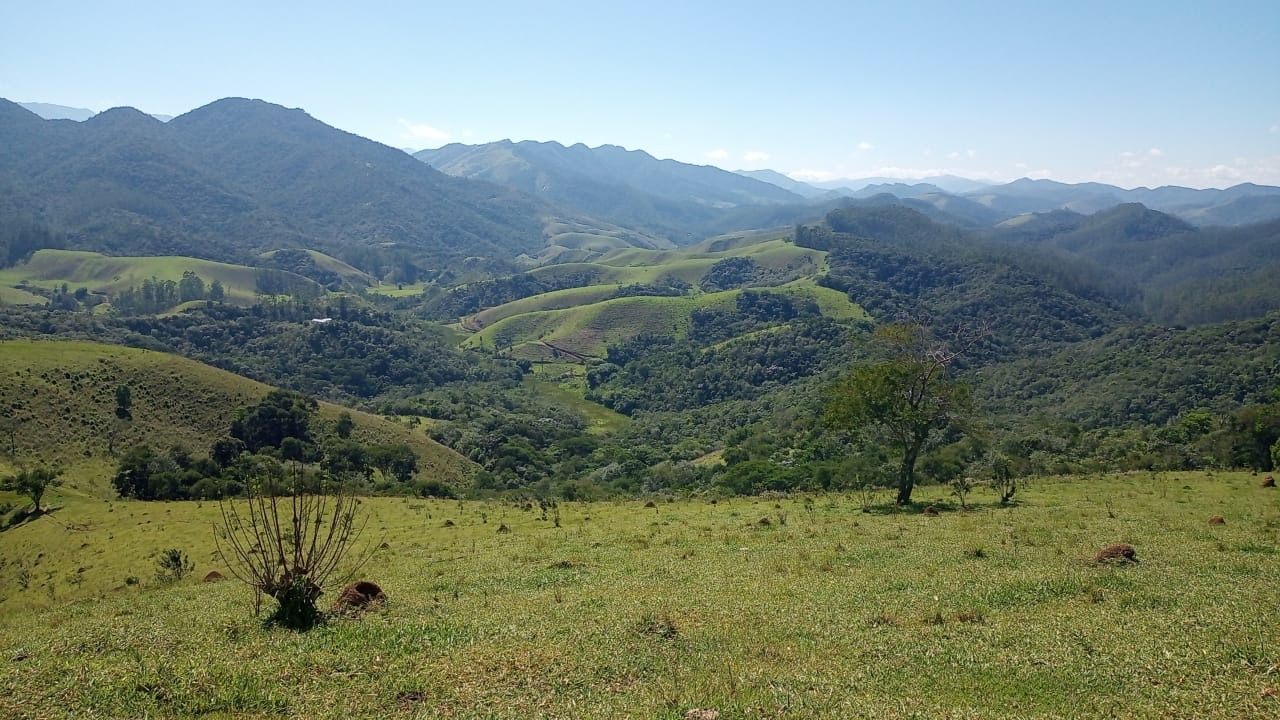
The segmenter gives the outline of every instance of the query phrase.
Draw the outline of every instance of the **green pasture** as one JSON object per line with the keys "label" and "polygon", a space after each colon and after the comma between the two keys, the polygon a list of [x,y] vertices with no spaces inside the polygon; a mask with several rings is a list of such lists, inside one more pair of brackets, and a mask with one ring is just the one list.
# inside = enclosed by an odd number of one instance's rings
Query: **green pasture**
{"label": "green pasture", "polygon": [[[751,498],[562,503],[545,515],[518,502],[369,498],[361,506],[371,519],[361,546],[378,548],[358,576],[381,584],[390,601],[360,616],[336,618],[307,634],[263,627],[252,614],[252,593],[237,581],[199,582],[210,571],[228,572],[211,545],[217,504],[105,502],[62,489],[49,499],[56,511],[0,533],[0,716],[12,718],[100,717],[495,718],[1270,718],[1279,713],[1280,497],[1247,474],[1146,474],[1032,481],[1009,508],[978,490],[963,511],[940,487],[920,487],[919,499],[942,509],[936,517],[887,505],[887,493],[864,502],[853,494]],[[155,578],[156,553],[176,546],[194,561],[194,575],[168,586]],[[1094,564],[1095,551],[1113,541],[1135,546],[1136,564]]]}
{"label": "green pasture", "polygon": [[224,286],[226,302],[245,304],[254,303],[256,288],[256,269],[249,267],[179,256],[145,257],[113,257],[91,252],[49,249],[36,251],[29,261],[0,271],[0,286],[12,288],[24,285],[49,289],[57,288],[66,283],[71,291],[82,286],[95,293],[114,294],[152,278],[177,282],[187,270],[194,272],[208,285],[217,280]]}

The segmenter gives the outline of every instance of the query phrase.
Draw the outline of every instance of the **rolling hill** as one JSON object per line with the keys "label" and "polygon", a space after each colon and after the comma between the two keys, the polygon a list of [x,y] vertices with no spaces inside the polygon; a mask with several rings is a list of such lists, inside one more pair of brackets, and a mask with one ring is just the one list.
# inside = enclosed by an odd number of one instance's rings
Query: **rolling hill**
{"label": "rolling hill", "polygon": [[[113,462],[112,455],[134,445],[146,443],[162,449],[181,443],[197,454],[205,454],[216,439],[225,435],[236,412],[264,396],[272,387],[197,362],[160,352],[74,341],[0,340],[0,354],[6,361],[0,373],[0,402],[13,422],[11,436],[3,438],[6,452],[11,442],[17,462],[74,464]],[[421,475],[449,482],[463,482],[473,464],[421,434],[373,415],[351,410],[356,426],[352,437],[365,442],[409,444],[418,456]],[[133,400],[130,421],[116,416],[115,389],[122,384],[130,387]],[[320,419],[333,423],[343,407],[321,402]]]}
{"label": "rolling hill", "polygon": [[[178,256],[116,257],[85,251],[63,250],[39,250],[25,263],[0,270],[0,285],[20,290],[26,286],[51,290],[65,283],[74,289],[82,287],[95,294],[110,296],[152,278],[177,282],[187,270],[196,273],[207,285],[216,280],[225,288],[227,302],[249,305],[256,301],[258,268]],[[290,274],[294,283],[313,286],[317,293],[321,291],[317,284],[306,278]]]}
{"label": "rolling hill", "polygon": [[[501,349],[530,360],[603,358],[606,348],[645,334],[683,337],[688,330],[691,318],[696,311],[726,311],[735,307],[744,288],[779,294],[815,303],[824,316],[839,319],[865,319],[865,312],[840,292],[817,286],[813,280],[825,270],[826,252],[800,247],[768,234],[717,238],[690,247],[670,251],[620,250],[603,256],[593,263],[556,265],[529,271],[537,278],[573,277],[579,285],[513,300],[463,317],[462,326],[476,332],[464,342],[464,347]],[[732,289],[706,292],[675,289],[706,286],[710,273],[727,260],[736,260],[751,269]],[[647,287],[669,288],[657,295],[638,289]]]}

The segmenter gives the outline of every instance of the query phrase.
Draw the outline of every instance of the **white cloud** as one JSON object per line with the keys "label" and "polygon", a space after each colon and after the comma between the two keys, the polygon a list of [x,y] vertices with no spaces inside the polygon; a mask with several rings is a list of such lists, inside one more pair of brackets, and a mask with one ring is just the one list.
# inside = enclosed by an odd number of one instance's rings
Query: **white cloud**
{"label": "white cloud", "polygon": [[426,124],[413,123],[401,117],[398,122],[405,130],[408,138],[438,142],[446,142],[452,139],[452,135],[448,132]]}
{"label": "white cloud", "polygon": [[1155,158],[1163,157],[1165,153],[1162,149],[1154,147],[1147,151],[1147,155],[1150,157]]}
{"label": "white cloud", "polygon": [[729,157],[729,153],[726,149],[718,148],[705,153],[706,158],[714,160],[722,160]]}
{"label": "white cloud", "polygon": [[743,155],[743,160],[747,162],[760,162],[767,161],[771,156],[767,153],[762,151],[749,151]]}
{"label": "white cloud", "polygon": [[1275,124],[1270,127],[1268,131],[1272,134],[1280,134],[1280,124]]}
{"label": "white cloud", "polygon": [[958,151],[954,151],[947,154],[947,159],[957,159],[961,157],[961,153]]}
{"label": "white cloud", "polygon": [[857,148],[860,151],[866,151],[870,150],[874,148],[873,144],[865,140],[858,143]]}
{"label": "white cloud", "polygon": [[972,149],[968,149],[967,151],[966,149],[966,154],[969,158],[973,158],[976,157],[977,153],[976,151]]}

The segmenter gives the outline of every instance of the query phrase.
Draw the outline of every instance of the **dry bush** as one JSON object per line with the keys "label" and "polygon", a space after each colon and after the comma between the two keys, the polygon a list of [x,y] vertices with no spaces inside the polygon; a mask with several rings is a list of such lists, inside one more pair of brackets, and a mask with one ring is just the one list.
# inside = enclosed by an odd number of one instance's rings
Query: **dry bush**
{"label": "dry bush", "polygon": [[256,592],[255,608],[263,594],[277,600],[277,606],[267,620],[271,623],[294,629],[309,629],[321,619],[315,603],[327,584],[345,582],[368,558],[369,552],[347,563],[368,521],[359,512],[360,502],[340,484],[334,483],[327,488],[307,483],[301,470],[296,468],[285,489],[263,479],[250,482],[243,500],[228,499],[220,502],[221,524],[215,524],[215,539],[219,554],[233,576],[252,587]]}

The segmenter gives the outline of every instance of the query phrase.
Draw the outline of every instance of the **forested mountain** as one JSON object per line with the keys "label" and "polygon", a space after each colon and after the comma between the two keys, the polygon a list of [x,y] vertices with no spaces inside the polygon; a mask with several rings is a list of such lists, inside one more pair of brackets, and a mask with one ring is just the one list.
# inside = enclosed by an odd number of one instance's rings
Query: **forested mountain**
{"label": "forested mountain", "polygon": [[721,232],[754,228],[759,225],[742,224],[743,213],[733,211],[764,206],[789,206],[784,225],[805,217],[804,197],[769,183],[711,167],[657,159],[645,152],[607,145],[591,149],[581,143],[567,147],[556,142],[504,141],[480,145],[453,144],[416,153],[415,157],[448,174],[501,184],[624,226],[659,234],[680,245]]}
{"label": "forested mountain", "polygon": [[1198,229],[1183,220],[1131,202],[1088,216],[1063,210],[1021,216],[1000,224],[986,235],[999,242],[1048,248],[1091,263],[1100,275],[1122,278],[1145,295],[1147,311],[1160,321],[1189,324],[1255,317],[1280,307],[1280,289],[1266,279],[1280,266],[1280,220],[1238,227],[1210,227]]}
{"label": "forested mountain", "polygon": [[257,100],[224,99],[164,123],[128,107],[109,110],[82,122],[46,121],[13,103],[0,100],[0,186],[5,192],[8,217],[24,216],[58,233],[67,247],[116,254],[183,255],[247,263],[261,252],[282,247],[306,247],[321,250],[380,276],[402,268],[408,276],[470,265],[506,267],[519,255],[537,258],[555,232],[547,228],[552,222],[568,222],[580,236],[601,233],[612,247],[633,242],[652,247],[654,240],[551,207],[526,195],[486,183],[449,177],[395,149],[329,127],[304,113]]}
{"label": "forested mountain", "polygon": [[964,193],[964,197],[1009,215],[1065,210],[1086,214],[1092,214],[1121,204],[1140,203],[1149,208],[1177,216],[1199,226],[1216,225],[1234,226],[1280,218],[1280,187],[1244,183],[1225,189],[1196,189],[1168,186],[1151,189],[1143,187],[1129,190],[1101,183],[1068,184],[1045,179],[1035,180],[1024,178],[1010,183]]}

